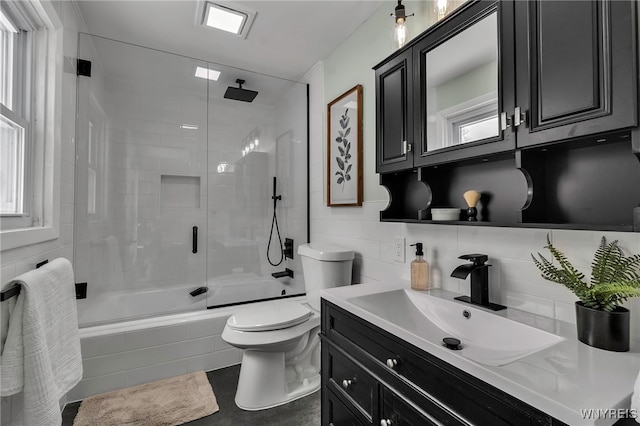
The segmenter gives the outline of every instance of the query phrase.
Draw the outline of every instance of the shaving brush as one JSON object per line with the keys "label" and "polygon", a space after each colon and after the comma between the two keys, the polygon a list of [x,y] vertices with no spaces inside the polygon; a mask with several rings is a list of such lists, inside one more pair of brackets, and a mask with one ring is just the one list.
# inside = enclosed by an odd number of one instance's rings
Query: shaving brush
{"label": "shaving brush", "polygon": [[468,221],[477,221],[477,210],[476,205],[480,199],[481,195],[478,191],[472,190],[464,192],[463,196],[468,206],[467,213]]}

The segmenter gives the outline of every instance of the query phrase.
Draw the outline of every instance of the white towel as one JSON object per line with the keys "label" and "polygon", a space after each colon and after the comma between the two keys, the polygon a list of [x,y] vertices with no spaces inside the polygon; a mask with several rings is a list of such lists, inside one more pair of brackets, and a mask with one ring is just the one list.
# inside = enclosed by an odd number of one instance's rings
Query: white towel
{"label": "white towel", "polygon": [[59,401],[82,378],[82,361],[78,328],[74,279],[71,263],[66,259],[58,258],[43,266],[21,275],[13,281],[22,287],[10,317],[8,333],[0,359],[2,397],[23,391],[23,411],[20,416],[25,425],[34,426],[48,426],[61,424],[61,415]]}
{"label": "white towel", "polygon": [[640,423],[640,371],[636,380],[633,393],[631,399],[631,404],[630,408],[632,413],[636,416],[635,418],[636,422]]}

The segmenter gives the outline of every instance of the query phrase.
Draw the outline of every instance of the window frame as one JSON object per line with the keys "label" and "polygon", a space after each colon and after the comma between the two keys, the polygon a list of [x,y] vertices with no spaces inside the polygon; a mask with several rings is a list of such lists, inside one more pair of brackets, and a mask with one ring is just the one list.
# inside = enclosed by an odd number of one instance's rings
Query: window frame
{"label": "window frame", "polygon": [[[20,28],[25,29],[31,38],[31,49],[28,53],[33,61],[30,74],[26,77],[22,108],[28,110],[30,146],[29,176],[32,191],[29,195],[31,217],[27,226],[4,229],[4,225],[0,227],[0,251],[12,249],[59,238],[60,218],[60,183],[61,151],[60,147],[62,115],[61,107],[62,101],[63,26],[52,2],[48,0],[31,0],[27,2],[16,0],[3,0],[3,10],[9,10],[13,18],[20,22]],[[1,221],[13,218],[2,216]],[[18,76],[27,74],[19,71]]]}

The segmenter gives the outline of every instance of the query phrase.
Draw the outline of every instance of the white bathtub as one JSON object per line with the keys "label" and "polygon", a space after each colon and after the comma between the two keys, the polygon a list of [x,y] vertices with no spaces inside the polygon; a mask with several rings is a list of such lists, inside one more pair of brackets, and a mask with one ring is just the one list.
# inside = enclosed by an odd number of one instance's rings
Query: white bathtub
{"label": "white bathtub", "polygon": [[159,289],[155,288],[136,291],[126,291],[108,292],[92,295],[92,290],[88,288],[88,298],[78,300],[78,313],[79,323],[81,327],[98,325],[118,321],[136,319],[157,315],[203,310],[210,306],[222,306],[246,301],[267,299],[281,296],[283,291],[288,295],[296,289],[282,281],[250,273],[239,273],[221,277],[213,278],[207,282],[208,292],[194,297],[190,296],[190,292],[198,287],[197,285],[178,286],[173,288]]}
{"label": "white bathtub", "polygon": [[[249,309],[265,302],[206,309],[203,294],[198,310],[80,328],[83,362],[83,380],[67,394],[67,402],[77,401],[96,394],[200,370],[208,371],[240,363],[242,354],[239,349],[231,347],[220,338],[228,316],[241,309]],[[121,303],[126,306],[111,305],[112,309],[144,308],[157,295],[150,293],[113,295],[112,303]],[[290,300],[304,300],[303,295]],[[86,310],[85,315],[91,314]]]}

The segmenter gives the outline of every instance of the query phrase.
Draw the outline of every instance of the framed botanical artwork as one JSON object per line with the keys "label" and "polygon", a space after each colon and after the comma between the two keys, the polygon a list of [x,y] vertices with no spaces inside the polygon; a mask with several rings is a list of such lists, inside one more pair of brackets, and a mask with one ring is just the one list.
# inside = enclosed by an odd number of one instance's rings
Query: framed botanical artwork
{"label": "framed botanical artwork", "polygon": [[327,205],[332,207],[343,206],[361,206],[363,195],[362,132],[362,85],[357,85],[328,104],[327,111],[328,140],[327,147]]}

